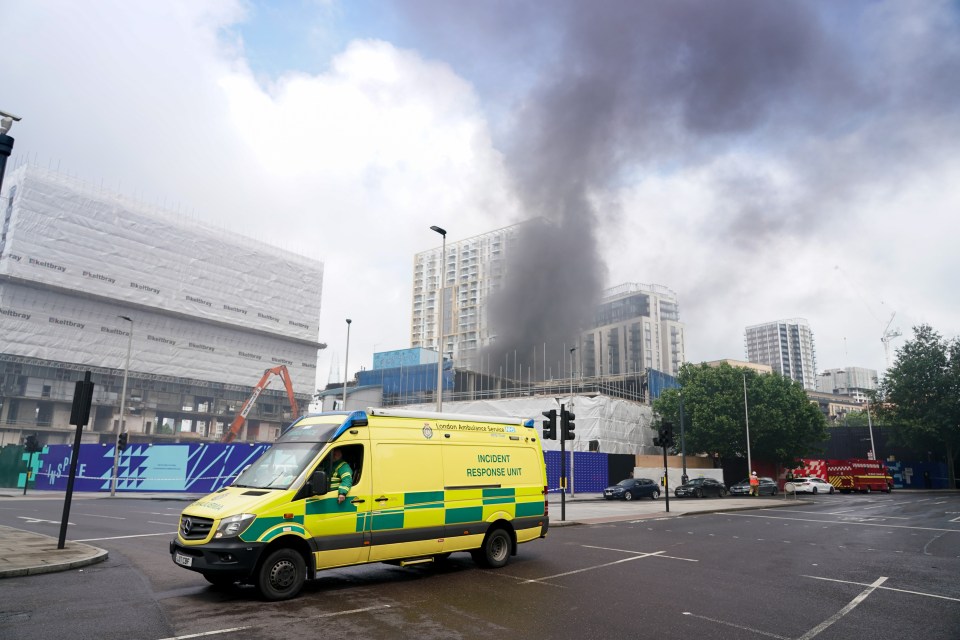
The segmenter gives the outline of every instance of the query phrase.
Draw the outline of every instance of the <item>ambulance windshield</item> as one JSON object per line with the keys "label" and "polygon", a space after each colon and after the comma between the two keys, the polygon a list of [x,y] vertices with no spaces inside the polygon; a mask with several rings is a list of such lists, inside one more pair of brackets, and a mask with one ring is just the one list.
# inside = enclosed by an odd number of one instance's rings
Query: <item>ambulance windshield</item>
{"label": "ambulance windshield", "polygon": [[278,442],[247,468],[237,477],[232,486],[237,487],[267,489],[287,489],[311,462],[322,447],[324,443],[284,443]]}

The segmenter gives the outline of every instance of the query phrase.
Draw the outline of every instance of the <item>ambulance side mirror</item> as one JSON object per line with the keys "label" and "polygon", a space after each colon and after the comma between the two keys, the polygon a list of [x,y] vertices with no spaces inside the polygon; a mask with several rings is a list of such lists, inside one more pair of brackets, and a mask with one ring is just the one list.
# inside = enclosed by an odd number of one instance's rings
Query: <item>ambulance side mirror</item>
{"label": "ambulance side mirror", "polygon": [[316,470],[311,477],[311,487],[313,495],[322,495],[327,493],[329,489],[328,479],[324,470]]}

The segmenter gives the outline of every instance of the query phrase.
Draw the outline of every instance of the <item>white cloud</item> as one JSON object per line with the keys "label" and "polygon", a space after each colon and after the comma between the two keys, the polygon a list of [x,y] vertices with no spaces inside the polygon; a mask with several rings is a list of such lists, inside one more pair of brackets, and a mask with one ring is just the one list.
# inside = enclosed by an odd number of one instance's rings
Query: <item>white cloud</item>
{"label": "white cloud", "polygon": [[226,30],[245,16],[239,3],[164,3],[160,5],[45,3],[17,3],[4,28],[17,36],[5,46],[20,52],[17,74],[11,61],[0,62],[0,75],[9,78],[4,107],[25,117],[17,131],[16,152],[79,176],[168,208],[321,259],[326,265],[319,340],[331,345],[317,366],[320,383],[326,383],[331,355],[345,363],[345,318],[352,317],[350,370],[371,365],[372,350],[408,347],[412,254],[438,245],[440,238],[428,229],[432,223],[445,227],[452,242],[511,222],[513,207],[499,153],[494,149],[481,109],[470,85],[443,65],[379,41],[353,41],[322,75],[285,74],[266,87],[259,85],[244,60],[242,45],[225,39]]}

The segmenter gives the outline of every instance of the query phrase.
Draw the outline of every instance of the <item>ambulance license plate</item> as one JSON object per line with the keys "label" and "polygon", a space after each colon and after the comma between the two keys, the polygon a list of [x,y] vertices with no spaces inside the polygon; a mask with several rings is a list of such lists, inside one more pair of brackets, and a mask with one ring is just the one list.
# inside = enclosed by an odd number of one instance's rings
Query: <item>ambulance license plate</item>
{"label": "ambulance license plate", "polygon": [[188,567],[192,566],[192,562],[193,558],[179,553],[174,553],[174,562],[182,566]]}

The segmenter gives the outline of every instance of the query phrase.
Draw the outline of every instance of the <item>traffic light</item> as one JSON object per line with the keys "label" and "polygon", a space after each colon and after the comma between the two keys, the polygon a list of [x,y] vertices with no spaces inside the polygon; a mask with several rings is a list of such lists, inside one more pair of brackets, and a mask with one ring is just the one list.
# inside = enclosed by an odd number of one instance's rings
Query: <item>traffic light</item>
{"label": "traffic light", "polygon": [[564,409],[561,415],[561,428],[562,438],[565,440],[571,440],[575,438],[574,429],[575,431],[575,425],[574,420],[576,415],[568,410]]}
{"label": "traffic light", "polygon": [[542,415],[548,418],[542,422],[543,432],[543,439],[548,439],[555,440],[557,437],[556,424],[557,413],[556,409],[550,409],[552,410],[542,412]]}
{"label": "traffic light", "polygon": [[664,422],[661,426],[661,441],[664,442],[664,446],[670,447],[674,445],[673,426],[671,422]]}
{"label": "traffic light", "polygon": [[26,453],[35,453],[41,451],[42,447],[39,443],[35,434],[31,434],[26,436],[24,445]]}
{"label": "traffic light", "polygon": [[118,435],[117,446],[120,451],[122,451],[126,448],[128,441],[128,433],[124,432]]}
{"label": "traffic light", "polygon": [[653,446],[656,447],[661,447],[661,441],[659,437],[654,437],[653,440]]}

